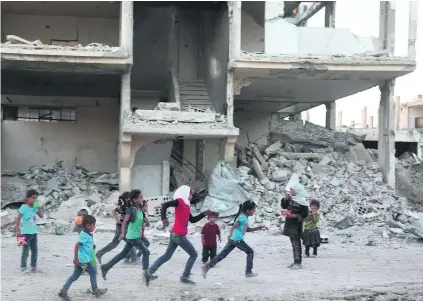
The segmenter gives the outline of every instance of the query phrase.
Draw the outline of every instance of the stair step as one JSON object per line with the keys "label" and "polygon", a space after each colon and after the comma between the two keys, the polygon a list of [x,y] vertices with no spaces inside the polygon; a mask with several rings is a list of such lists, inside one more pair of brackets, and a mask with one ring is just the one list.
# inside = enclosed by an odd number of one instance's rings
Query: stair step
{"label": "stair step", "polygon": [[182,86],[198,87],[205,87],[205,83],[203,82],[179,82],[179,85]]}
{"label": "stair step", "polygon": [[181,95],[181,100],[193,101],[198,100],[206,100],[210,101],[210,99],[208,95],[199,95],[185,96]]}
{"label": "stair step", "polygon": [[182,91],[207,91],[207,89],[204,85],[204,87],[200,87],[184,86],[179,86],[181,92]]}
{"label": "stair step", "polygon": [[184,91],[180,91],[180,95],[183,96],[194,96],[196,95],[207,96],[209,95],[207,91],[188,91],[182,90]]}

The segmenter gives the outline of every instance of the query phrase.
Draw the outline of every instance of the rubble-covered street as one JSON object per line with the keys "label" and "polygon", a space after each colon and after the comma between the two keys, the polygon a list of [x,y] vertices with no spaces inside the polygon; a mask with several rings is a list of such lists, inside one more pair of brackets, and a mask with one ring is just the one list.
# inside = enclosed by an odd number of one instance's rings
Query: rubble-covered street
{"label": "rubble-covered street", "polygon": [[[268,231],[247,235],[247,242],[255,249],[255,270],[261,274],[257,279],[244,280],[243,274],[245,255],[236,251],[211,272],[207,282],[201,278],[199,259],[196,264],[193,276],[198,283],[195,288],[182,287],[177,280],[187,257],[184,252],[177,252],[174,259],[160,270],[159,279],[147,291],[141,281],[141,267],[121,265],[111,273],[107,283],[101,282],[111,292],[103,299],[116,300],[116,295],[129,299],[141,296],[145,300],[290,300],[423,300],[423,283],[420,279],[422,270],[423,218],[415,184],[421,177],[421,164],[412,153],[401,156],[397,161],[397,177],[401,176],[400,171],[413,176],[410,180],[401,177],[401,189],[396,192],[384,183],[377,164],[377,151],[364,148],[361,137],[346,133],[337,133],[309,123],[287,121],[282,131],[273,131],[269,138],[272,143],[266,146],[254,145],[238,149],[239,168],[224,162],[219,162],[210,177],[203,183],[184,183],[184,177],[178,177],[179,184],[190,184],[197,189],[194,195],[196,202],[192,210],[212,209],[219,212],[219,221],[225,237],[241,202],[250,199],[258,204],[256,214],[250,218],[251,225],[265,225]],[[28,280],[38,287],[33,293],[33,300],[44,300],[55,295],[72,269],[72,251],[76,236],[70,233],[76,212],[84,206],[97,218],[96,245],[103,246],[112,238],[114,227],[110,214],[118,197],[118,175],[88,171],[80,166],[68,170],[59,162],[50,166],[33,167],[26,173],[2,171],[2,295],[5,300],[16,301],[26,297],[25,290],[19,289]],[[322,219],[319,226],[323,241],[318,258],[304,259],[302,271],[292,271],[285,267],[292,262],[292,250],[288,239],[281,234],[285,222],[280,212],[280,199],[285,193],[285,189],[295,182],[302,182],[308,193],[308,199],[318,199],[321,203]],[[39,226],[40,266],[43,272],[38,277],[19,274],[19,251],[14,237],[16,209],[25,191],[31,188],[39,190],[42,194],[39,198],[46,207],[47,217],[36,222]],[[164,252],[169,236],[168,229],[163,229],[159,220],[160,204],[169,196],[160,196],[149,200],[149,215],[152,225],[145,233],[150,240],[153,261]],[[76,283],[71,293],[73,300],[87,300],[85,291],[89,284],[87,279]],[[206,220],[189,225],[190,237],[201,254],[199,233]],[[123,246],[105,256],[110,259]]]}
{"label": "rubble-covered street", "polygon": [[[197,283],[196,287],[182,286],[179,282],[179,277],[188,256],[180,249],[175,254],[171,262],[166,264],[159,270],[157,279],[147,289],[141,281],[141,265],[129,266],[119,263],[108,276],[108,280],[104,281],[99,277],[99,286],[108,288],[108,294],[102,296],[102,300],[181,300],[198,301],[217,300],[222,301],[261,300],[372,300],[379,301],[410,300],[423,300],[423,284],[421,277],[423,251],[420,244],[403,241],[389,243],[389,247],[381,246],[366,246],[349,242],[324,244],[320,249],[318,258],[304,259],[302,271],[291,271],[285,267],[292,262],[292,252],[288,237],[272,236],[263,233],[247,234],[246,240],[255,250],[255,269],[259,274],[258,278],[245,280],[244,276],[245,254],[239,251],[235,251],[215,268],[211,270],[206,281],[201,277],[200,260],[195,263],[192,277]],[[2,239],[2,301],[16,301],[28,298],[28,290],[23,288],[31,285],[31,301],[57,300],[57,292],[72,272],[72,250],[77,235],[58,236],[41,234],[39,238],[39,267],[43,272],[35,276],[30,274],[22,275],[19,269],[19,253],[15,238]],[[80,281],[76,281],[69,292],[73,301],[94,300],[94,297],[85,294],[89,284],[89,276],[81,276]],[[152,240],[152,261],[162,254],[166,248],[164,240]],[[97,246],[103,246],[113,237],[112,233],[96,234],[95,238]],[[194,235],[189,238],[200,253],[200,235]],[[104,256],[108,260],[123,248],[123,244]],[[148,231],[145,236],[152,238]],[[224,248],[221,243],[219,249]]]}

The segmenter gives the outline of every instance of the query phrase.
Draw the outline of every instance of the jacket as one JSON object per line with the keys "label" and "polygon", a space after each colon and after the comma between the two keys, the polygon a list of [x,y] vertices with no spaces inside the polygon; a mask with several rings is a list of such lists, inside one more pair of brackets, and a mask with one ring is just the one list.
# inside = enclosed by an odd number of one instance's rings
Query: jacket
{"label": "jacket", "polygon": [[303,230],[303,220],[309,215],[309,211],[308,207],[299,204],[295,202],[290,198],[285,199],[285,196],[281,201],[281,207],[286,210],[291,210],[292,213],[296,215],[296,218],[286,218],[284,226],[283,234],[292,238],[301,238]]}

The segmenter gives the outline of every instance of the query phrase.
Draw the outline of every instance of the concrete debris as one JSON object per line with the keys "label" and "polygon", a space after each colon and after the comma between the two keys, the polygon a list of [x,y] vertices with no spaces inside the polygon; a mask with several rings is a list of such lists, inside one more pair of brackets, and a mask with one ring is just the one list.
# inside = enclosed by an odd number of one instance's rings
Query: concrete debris
{"label": "concrete debris", "polygon": [[[199,122],[197,121],[193,122],[188,119],[184,118],[171,120],[151,120],[151,116],[147,119],[143,119],[143,113],[141,117],[139,115],[128,112],[124,114],[124,121],[125,125],[132,126],[150,126],[148,127],[167,125],[175,126],[182,125],[191,125],[197,127],[206,126],[204,127],[208,129],[213,128],[230,128],[227,122],[226,116],[218,113],[214,114],[214,121],[203,121]],[[175,112],[173,111],[163,111],[155,110],[152,112]],[[184,112],[185,114],[188,112]]]}
{"label": "concrete debris", "polygon": [[7,228],[13,231],[17,213],[17,209],[22,203],[26,191],[30,189],[34,189],[41,193],[38,199],[46,210],[46,217],[40,225],[46,228],[52,229],[51,226],[59,226],[68,225],[75,217],[78,210],[85,208],[92,214],[98,217],[109,217],[114,204],[116,204],[119,192],[113,191],[118,189],[119,178],[117,174],[113,174],[96,172],[90,172],[81,166],[76,166],[70,170],[63,167],[62,162],[57,162],[50,166],[32,167],[26,172],[14,172],[6,171],[2,172],[2,181],[1,185],[2,201],[1,208],[8,211],[2,211],[2,229]]}
{"label": "concrete debris", "polygon": [[14,35],[9,35],[6,37],[7,41],[6,43],[2,43],[2,47],[5,47],[17,49],[27,49],[31,50],[44,49],[54,50],[69,51],[79,51],[84,50],[82,51],[105,52],[119,52],[121,47],[113,47],[99,43],[91,43],[85,46],[78,44],[74,46],[53,45],[43,44],[40,40],[30,41]]}
{"label": "concrete debris", "polygon": [[[291,131],[284,129],[279,141],[271,141],[268,147],[257,146],[241,148],[237,146],[239,168],[233,170],[220,164],[222,174],[218,178],[212,177],[209,182],[209,194],[203,205],[203,209],[210,209],[220,212],[225,211],[225,217],[236,213],[238,205],[247,199],[253,200],[259,205],[251,223],[262,224],[273,233],[279,233],[284,220],[281,216],[280,200],[292,184],[299,182],[305,186],[310,200],[315,199],[321,202],[322,220],[320,226],[324,234],[354,236],[358,228],[372,236],[375,231],[380,233],[380,237],[370,237],[361,243],[365,244],[370,240],[379,245],[378,239],[385,239],[388,232],[389,238],[404,238],[395,234],[390,228],[400,228],[404,233],[421,238],[423,233],[422,219],[417,215],[410,215],[409,206],[406,198],[397,195],[383,181],[378,166],[370,152],[359,142],[361,138],[353,135],[343,135],[332,131],[320,130],[311,134],[302,134],[296,126],[287,126]],[[220,192],[219,196],[210,192],[211,187]],[[334,142],[345,145],[346,149],[335,146]],[[309,124],[306,128],[315,129],[320,127]],[[231,191],[242,190],[234,196]],[[319,149],[318,153],[313,152],[312,148]],[[261,159],[265,159],[265,165],[261,164]],[[305,151],[299,153],[293,150]]]}

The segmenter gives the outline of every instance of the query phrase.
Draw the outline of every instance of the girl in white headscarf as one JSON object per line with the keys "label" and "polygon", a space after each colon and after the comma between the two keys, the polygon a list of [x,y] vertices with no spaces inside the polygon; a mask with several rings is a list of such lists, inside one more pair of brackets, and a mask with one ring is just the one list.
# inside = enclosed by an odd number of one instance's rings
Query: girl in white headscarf
{"label": "girl in white headscarf", "polygon": [[301,240],[303,229],[303,220],[309,215],[308,204],[306,198],[306,191],[302,184],[296,183],[289,189],[289,193],[281,200],[282,214],[286,217],[284,227],[283,234],[290,237],[291,242],[293,249],[294,263],[289,266],[289,268],[296,269],[300,269],[302,261],[302,255]]}
{"label": "girl in white headscarf", "polygon": [[162,204],[161,217],[164,227],[166,227],[170,224],[165,213],[169,207],[175,207],[175,221],[172,230],[168,247],[164,255],[160,257],[151,265],[149,269],[145,271],[143,276],[147,287],[151,278],[161,265],[170,260],[178,246],[188,253],[189,257],[180,281],[185,284],[195,284],[195,282],[190,279],[191,270],[198,256],[197,252],[186,236],[188,233],[188,222],[195,223],[199,221],[206,216],[212,213],[209,209],[195,217],[191,215],[190,207],[192,196],[192,191],[189,186],[183,185],[176,190],[174,194],[174,200],[166,203]]}

